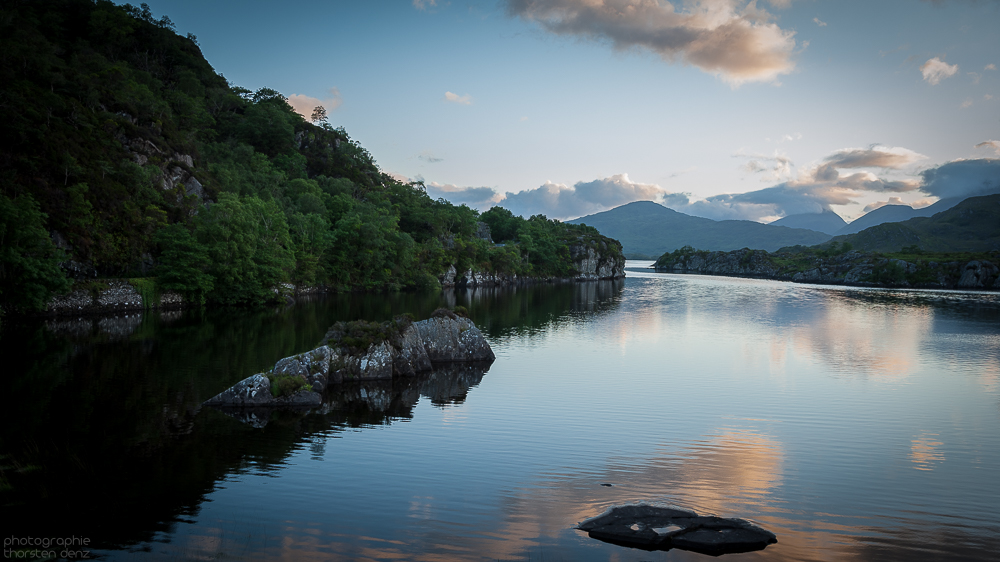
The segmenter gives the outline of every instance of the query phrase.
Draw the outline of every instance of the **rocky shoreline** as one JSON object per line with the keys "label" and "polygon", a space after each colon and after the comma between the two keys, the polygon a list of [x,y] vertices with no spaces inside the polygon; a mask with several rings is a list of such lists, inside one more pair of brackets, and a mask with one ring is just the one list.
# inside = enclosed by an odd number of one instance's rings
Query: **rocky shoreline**
{"label": "rocky shoreline", "polygon": [[[89,282],[92,286],[88,288],[78,288],[65,295],[53,297],[45,310],[37,315],[49,317],[60,317],[90,315],[111,315],[155,309],[160,310],[176,310],[191,306],[179,293],[165,292],[153,298],[156,302],[146,302],[138,289],[126,279],[97,279]],[[453,265],[438,279],[443,288],[503,287],[547,283],[565,283],[625,278],[625,259],[620,256],[603,256],[592,248],[576,247],[574,256],[579,274],[565,278],[531,277],[483,272],[469,269],[460,276]],[[331,293],[331,288],[323,286],[299,286],[289,283],[283,283],[274,290],[287,300],[306,295]]]}
{"label": "rocky shoreline", "polygon": [[838,255],[826,256],[804,256],[800,254],[773,253],[745,248],[729,252],[715,251],[680,251],[662,256],[652,267],[656,272],[695,274],[780,280],[801,283],[886,288],[948,289],[971,290],[1000,290],[1000,258],[994,261],[982,259],[937,261],[932,259],[896,259],[872,252],[848,251]]}

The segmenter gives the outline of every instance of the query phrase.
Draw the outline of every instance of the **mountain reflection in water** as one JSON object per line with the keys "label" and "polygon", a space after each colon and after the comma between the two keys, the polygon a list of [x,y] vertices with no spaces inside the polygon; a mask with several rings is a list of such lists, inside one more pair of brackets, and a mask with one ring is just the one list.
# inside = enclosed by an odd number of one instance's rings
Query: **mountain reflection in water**
{"label": "mountain reflection in water", "polygon": [[[766,550],[726,558],[780,560],[989,560],[1000,550],[1000,484],[993,475],[1000,466],[1000,295],[846,289],[761,281],[631,272],[624,283],[589,283],[479,290],[428,296],[396,295],[328,297],[277,310],[185,312],[169,318],[153,314],[102,323],[96,319],[8,327],[0,338],[4,356],[16,358],[9,421],[0,431],[5,460],[39,467],[22,473],[3,470],[13,488],[5,493],[5,521],[18,521],[10,533],[90,536],[107,559],[135,559],[696,560],[702,555],[681,551],[649,553],[601,543],[572,527],[619,502],[652,501],[756,521],[779,536]],[[488,372],[465,366],[415,379],[331,389],[321,410],[311,413],[265,412],[251,425],[197,404],[235,381],[315,344],[333,321],[361,317],[379,321],[405,310],[424,317],[442,303],[466,305],[498,355]]]}

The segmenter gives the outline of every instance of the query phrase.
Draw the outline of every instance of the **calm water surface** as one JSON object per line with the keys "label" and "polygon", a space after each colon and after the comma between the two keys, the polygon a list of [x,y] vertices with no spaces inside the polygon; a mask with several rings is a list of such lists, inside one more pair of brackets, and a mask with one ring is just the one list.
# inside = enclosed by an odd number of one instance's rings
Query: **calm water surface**
{"label": "calm water surface", "polygon": [[[647,552],[600,543],[572,527],[618,502],[659,501],[714,514],[750,518],[778,534],[779,543],[759,552],[724,556],[734,560],[996,560],[1000,540],[1000,294],[845,289],[751,280],[655,274],[632,268],[626,281],[424,296],[324,298],[275,311],[194,312],[6,326],[0,340],[8,392],[2,438],[5,536],[88,536],[105,559],[476,560],[707,560],[687,551]],[[281,357],[310,349],[337,319],[383,319],[404,310],[425,316],[443,301],[466,305],[492,344],[498,360],[487,370],[454,369],[390,385],[352,386],[328,393],[326,411],[309,415],[277,414],[258,428],[197,404]]]}

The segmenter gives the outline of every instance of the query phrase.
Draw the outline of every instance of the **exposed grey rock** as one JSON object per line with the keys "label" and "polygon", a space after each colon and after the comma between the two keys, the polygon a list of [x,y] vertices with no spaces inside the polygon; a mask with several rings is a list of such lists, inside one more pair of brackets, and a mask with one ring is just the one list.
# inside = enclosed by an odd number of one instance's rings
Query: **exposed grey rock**
{"label": "exposed grey rock", "polygon": [[363,354],[354,356],[347,354],[345,350],[339,348],[334,350],[334,355],[331,361],[331,383],[340,382],[376,380],[391,380],[393,372],[393,364],[396,353],[395,349],[387,342],[374,344]]}
{"label": "exposed grey rock", "polygon": [[431,370],[432,366],[418,328],[412,324],[400,333],[400,348],[394,359],[393,364],[394,374],[401,376],[413,376],[420,372]]}
{"label": "exposed grey rock", "polygon": [[327,387],[330,362],[333,354],[331,349],[327,346],[322,346],[308,352],[279,360],[272,370],[272,374],[279,375],[300,376],[306,379],[316,392],[322,392]]}
{"label": "exposed grey rock", "polygon": [[448,269],[439,277],[439,281],[443,287],[454,287],[456,282],[457,271],[454,265],[449,265]]}
{"label": "exposed grey rock", "polygon": [[966,263],[957,287],[974,289],[977,288],[989,288],[995,285],[1000,268],[988,261],[974,260]]}
{"label": "exposed grey rock", "polygon": [[256,374],[244,379],[205,402],[206,405],[227,406],[253,406],[268,405],[275,400],[270,393],[270,380],[263,374]]}
{"label": "exposed grey rock", "polygon": [[579,524],[578,529],[587,531],[592,538],[621,545],[648,550],[665,550],[676,548],[714,555],[760,550],[778,541],[774,534],[748,521],[741,519],[699,515],[693,511],[672,507],[638,504],[612,507],[604,513]]}
{"label": "exposed grey rock", "polygon": [[602,252],[597,248],[579,244],[570,246],[571,257],[578,272],[575,280],[594,280],[620,278],[625,276],[624,272],[625,258],[620,254],[612,254],[606,251]]}
{"label": "exposed grey rock", "polygon": [[493,361],[495,356],[486,339],[472,321],[466,318],[446,318],[436,317],[414,323],[417,328],[431,362]]}

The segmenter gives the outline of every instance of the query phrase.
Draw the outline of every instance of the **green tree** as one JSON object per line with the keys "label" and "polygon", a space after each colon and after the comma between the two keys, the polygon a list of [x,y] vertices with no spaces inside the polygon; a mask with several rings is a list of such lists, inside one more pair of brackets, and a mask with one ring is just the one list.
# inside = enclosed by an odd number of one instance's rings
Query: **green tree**
{"label": "green tree", "polygon": [[65,257],[54,245],[44,227],[46,216],[32,197],[25,195],[12,199],[0,194],[0,300],[5,308],[16,310],[44,310],[53,294],[66,292],[71,284],[58,264]]}
{"label": "green tree", "polygon": [[254,304],[274,300],[276,287],[288,278],[295,265],[291,239],[285,216],[276,202],[263,200],[253,196],[242,198],[230,193],[222,193],[217,203],[202,211],[197,217],[196,238],[206,246],[211,263],[209,271],[215,281],[208,300],[225,304]]}
{"label": "green tree", "polygon": [[204,303],[208,294],[212,291],[214,284],[212,276],[208,273],[210,260],[207,248],[196,240],[194,236],[181,224],[174,224],[157,231],[155,240],[161,251],[155,272],[158,286],[164,290],[179,292],[192,302]]}

